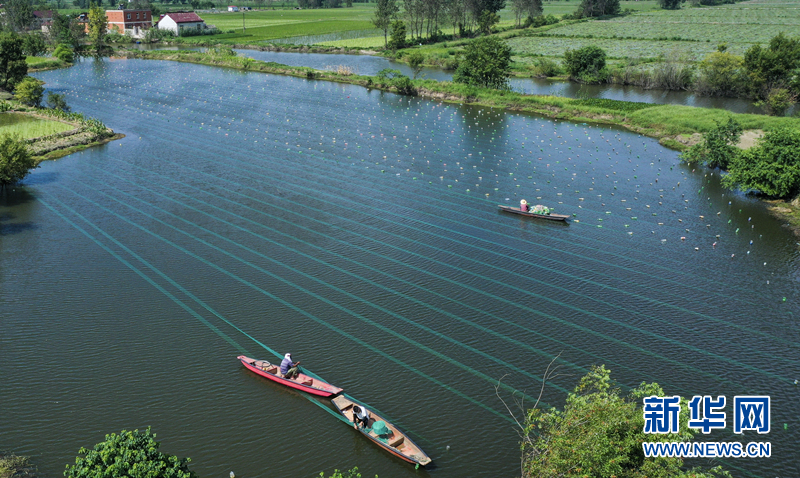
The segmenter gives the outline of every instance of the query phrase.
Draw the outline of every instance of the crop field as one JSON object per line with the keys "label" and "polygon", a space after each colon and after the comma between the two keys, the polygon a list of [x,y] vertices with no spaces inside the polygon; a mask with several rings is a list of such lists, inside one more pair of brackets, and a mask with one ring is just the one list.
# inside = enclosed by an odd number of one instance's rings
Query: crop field
{"label": "crop field", "polygon": [[368,37],[330,41],[325,41],[317,43],[319,45],[343,47],[360,48],[366,49],[375,48],[382,48],[385,43],[383,35],[379,36],[372,36]]}
{"label": "crop field", "polygon": [[610,20],[596,20],[568,25],[550,30],[537,37],[516,38],[508,41],[516,56],[539,55],[561,57],[567,48],[575,49],[592,43],[605,49],[610,57],[652,57],[673,52],[690,60],[700,60],[706,55],[716,50],[718,44],[727,43],[729,52],[741,55],[755,43],[765,44],[781,31],[793,36],[800,32],[800,1],[789,2],[776,0],[772,1],[751,2],[703,8],[684,8],[678,11],[652,10]]}
{"label": "crop field", "polygon": [[[355,30],[365,30],[375,28],[371,21],[357,20],[317,20],[315,21],[301,22],[285,24],[278,24],[270,26],[252,27],[248,26],[245,33],[241,32],[241,28],[235,33],[215,35],[213,39],[222,43],[254,43],[290,37],[296,37],[318,35]],[[197,41],[204,42],[213,37],[200,36],[185,38],[187,42]]]}
{"label": "crop field", "polygon": [[22,114],[14,113],[4,113],[0,115],[0,135],[9,134],[19,134],[26,139],[44,136],[74,129],[75,126],[56,121],[41,119]]}
{"label": "crop field", "polygon": [[[605,50],[609,58],[655,58],[660,55],[684,58],[688,61],[700,59],[717,49],[717,43],[675,41],[625,40],[598,38],[520,37],[507,40],[515,56],[540,56],[561,57],[568,48],[574,50],[589,45],[595,45]],[[744,54],[744,48],[728,48],[732,52],[738,54]]]}

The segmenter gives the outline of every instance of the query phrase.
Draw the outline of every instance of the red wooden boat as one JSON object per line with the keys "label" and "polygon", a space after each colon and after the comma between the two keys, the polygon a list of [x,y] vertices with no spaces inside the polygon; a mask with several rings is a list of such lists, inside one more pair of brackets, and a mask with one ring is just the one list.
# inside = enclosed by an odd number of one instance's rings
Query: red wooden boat
{"label": "red wooden boat", "polygon": [[[370,416],[367,428],[358,427],[359,432],[387,451],[407,462],[424,466],[432,461],[409,437],[385,419],[375,413],[367,407]],[[353,425],[354,421],[353,405],[365,406],[341,395],[331,400],[339,412]],[[378,436],[373,428],[377,422],[384,422],[387,433]]]}
{"label": "red wooden boat", "polygon": [[282,376],[279,370],[279,365],[273,364],[267,361],[254,359],[241,355],[237,357],[245,367],[259,375],[286,386],[306,392],[315,395],[325,397],[331,397],[340,393],[344,390],[321,380],[313,378],[302,373],[298,374],[295,378],[287,379]]}
{"label": "red wooden boat", "polygon": [[566,221],[570,216],[566,215],[552,214],[540,214],[528,211],[522,211],[519,207],[515,207],[502,205],[497,205],[501,210],[507,212],[521,215],[554,221]]}

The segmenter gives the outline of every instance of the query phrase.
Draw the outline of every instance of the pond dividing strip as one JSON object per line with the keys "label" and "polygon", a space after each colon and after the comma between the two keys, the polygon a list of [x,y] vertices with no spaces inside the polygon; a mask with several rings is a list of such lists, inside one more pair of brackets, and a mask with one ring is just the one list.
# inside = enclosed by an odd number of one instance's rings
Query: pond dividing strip
{"label": "pond dividing strip", "polygon": [[[296,306],[282,299],[192,252],[82,195],[61,186],[56,186],[73,194],[102,209],[158,239],[172,246],[187,255],[229,276],[253,289],[334,331],[374,352],[379,354],[471,402],[513,423],[512,419],[429,375],[407,364],[360,339],[324,321]],[[103,192],[109,198],[118,202],[199,242],[270,276],[307,293],[355,317],[362,318],[363,316],[349,311],[343,307],[291,283],[222,249],[194,236],[131,206]],[[472,369],[419,343],[418,347],[428,351],[441,358],[468,371],[473,370],[474,374],[482,375],[492,381],[496,380]],[[379,328],[414,344],[415,342],[379,324],[374,324]],[[505,388],[522,396],[527,399],[531,398],[507,386],[501,385],[501,388]],[[65,207],[80,217],[78,213],[59,201]],[[369,323],[374,322],[364,316],[363,320]],[[233,242],[215,233],[207,231],[228,241]],[[194,227],[205,229],[195,224]]]}
{"label": "pond dividing strip", "polygon": [[[585,331],[589,331],[592,333],[616,342],[617,343],[624,345],[628,347],[645,353],[649,355],[653,355],[662,359],[668,361],[685,368],[690,367],[685,364],[683,364],[676,360],[667,358],[651,352],[641,347],[634,346],[629,343],[616,339],[609,337],[604,334],[599,333],[578,325],[567,322],[566,324],[573,327],[577,327]],[[737,364],[737,361],[729,359],[728,358],[699,349],[694,350],[708,355],[714,356],[720,359],[724,362],[728,362],[742,366],[744,368],[754,371],[760,372],[765,375],[771,376],[788,382],[791,381],[787,378],[783,378],[772,373],[767,371],[764,371],[756,367],[741,364]],[[167,211],[163,211],[168,214],[174,216],[183,221],[202,229],[206,230],[212,234],[217,236],[226,241],[231,242],[237,245],[234,241],[201,227],[174,214]],[[192,207],[184,205],[186,207],[188,207],[196,211],[209,216],[216,220],[223,222],[227,222],[220,219],[216,217]],[[189,234],[178,229],[173,226],[166,223],[158,219],[152,218],[158,221],[189,236],[190,237],[194,237]],[[253,254],[259,255],[273,262],[278,262],[266,256],[255,251],[250,250]],[[709,375],[715,379],[726,381],[720,377],[701,371],[700,373],[704,375]],[[112,197],[112,199],[132,209],[137,210],[130,205]],[[311,279],[333,288],[331,285],[317,279],[304,274]],[[140,201],[145,202],[141,200],[112,186],[112,188],[116,189],[122,193]],[[149,190],[171,201],[176,202],[176,200],[163,195],[154,191]],[[241,227],[236,225],[231,224],[232,226],[255,235],[256,234]],[[222,251],[222,252],[235,258],[246,263],[246,262],[229,253]],[[560,322],[560,323],[564,323],[564,321],[555,317],[552,318]],[[695,347],[687,346],[685,348],[696,349]],[[139,185],[142,189],[150,190],[143,186]],[[161,209],[156,206],[150,206],[157,209]],[[197,241],[206,242],[199,239],[195,238]],[[221,250],[215,246],[211,246],[218,250]],[[246,249],[250,249],[243,246],[239,246]],[[269,239],[259,236],[266,240],[270,240]],[[304,254],[297,251],[295,252],[299,254]],[[252,265],[250,266],[255,268],[257,267]],[[481,292],[476,289],[475,292]],[[338,305],[332,304],[338,308]],[[302,290],[302,288],[295,286],[296,287]],[[138,211],[143,214],[148,214]],[[292,270],[294,268],[288,267]],[[105,174],[111,174],[110,172]],[[605,320],[611,320],[610,318]],[[153,216],[147,215],[151,217]]]}

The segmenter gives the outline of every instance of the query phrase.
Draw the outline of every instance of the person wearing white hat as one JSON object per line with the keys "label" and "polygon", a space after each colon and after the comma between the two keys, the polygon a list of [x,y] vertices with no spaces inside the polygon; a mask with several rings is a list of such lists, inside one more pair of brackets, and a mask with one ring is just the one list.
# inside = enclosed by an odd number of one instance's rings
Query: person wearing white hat
{"label": "person wearing white hat", "polygon": [[354,429],[355,427],[357,430],[359,423],[362,428],[367,428],[369,422],[370,416],[368,411],[364,406],[354,405],[353,409],[354,411],[353,417],[354,419]]}
{"label": "person wearing white hat", "polygon": [[280,367],[280,371],[284,378],[291,379],[297,376],[299,372],[299,368],[298,366],[300,362],[293,362],[292,360],[291,353],[286,353],[281,363]]}
{"label": "person wearing white hat", "polygon": [[520,209],[522,212],[526,212],[529,210],[527,201],[524,199],[523,198],[520,202]]}

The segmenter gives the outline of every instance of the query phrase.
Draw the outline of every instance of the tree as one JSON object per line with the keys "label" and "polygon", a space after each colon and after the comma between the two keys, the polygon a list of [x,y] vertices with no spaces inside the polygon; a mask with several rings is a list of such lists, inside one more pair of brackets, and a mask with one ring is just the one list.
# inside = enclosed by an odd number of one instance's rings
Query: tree
{"label": "tree", "polygon": [[658,2],[659,6],[663,9],[674,10],[680,9],[682,0],[658,0]]}
{"label": "tree", "polygon": [[422,68],[423,62],[424,64],[425,56],[421,52],[417,51],[413,51],[407,56],[407,60],[410,67],[411,67],[414,74],[414,79],[416,79]]}
{"label": "tree", "polygon": [[21,31],[30,26],[33,21],[33,9],[29,0],[9,0],[5,2],[4,16],[3,17],[5,25],[11,30],[16,31]]}
{"label": "tree", "polygon": [[701,142],[693,146],[687,151],[681,154],[681,159],[689,164],[704,164],[711,168],[718,167],[722,169],[727,169],[729,164],[737,155],[739,151],[736,146],[742,133],[742,127],[733,117],[729,117],[727,123],[721,123],[716,120],[716,126],[704,134]]}
{"label": "tree", "polygon": [[0,135],[0,189],[4,188],[8,185],[12,185],[22,180],[35,166],[35,161],[32,157],[28,149],[26,141],[18,134],[12,135]]}
{"label": "tree", "polygon": [[23,51],[23,41],[16,33],[12,32],[0,33],[0,87],[7,90],[12,89],[16,83],[26,76],[27,72],[27,65]]}
{"label": "tree", "polygon": [[389,45],[387,37],[389,28],[399,12],[399,8],[395,0],[378,0],[375,9],[374,17],[372,21],[376,28],[383,30],[385,41],[385,46]]}
{"label": "tree", "polygon": [[99,443],[91,450],[82,447],[79,451],[80,456],[76,457],[76,464],[67,466],[63,475],[67,478],[196,478],[196,474],[188,468],[189,458],[180,459],[175,456],[165,454],[157,450],[161,444],[155,440],[156,436],[148,429],[144,432],[123,430],[119,435],[113,433],[105,437],[105,441]]}
{"label": "tree", "polygon": [[744,65],[749,81],[751,94],[757,98],[766,99],[771,89],[789,89],[796,93],[800,93],[800,38],[788,38],[782,32],[771,39],[767,48],[763,48],[758,43],[746,51],[744,58]]}
{"label": "tree", "polygon": [[71,18],[54,11],[51,26],[48,35],[51,43],[57,44],[61,43],[65,43],[71,46],[73,50],[79,46],[85,34],[83,25]]}
{"label": "tree", "polygon": [[26,77],[16,85],[15,92],[15,99],[20,102],[27,105],[36,107],[40,107],[44,92],[43,82],[31,77]]}
{"label": "tree", "polygon": [[[542,0],[512,0],[512,10],[514,13],[517,26],[520,26],[521,18],[526,17],[531,19],[543,16],[542,15],[543,10],[542,7]],[[542,18],[542,25],[546,23]]]}
{"label": "tree", "polygon": [[[697,469],[682,471],[683,461],[679,458],[644,458],[642,442],[686,441],[692,438],[694,431],[688,427],[688,413],[680,413],[678,434],[644,434],[644,414],[640,405],[645,397],[666,395],[657,383],[642,383],[624,397],[610,377],[610,371],[602,366],[594,366],[567,397],[563,412],[556,409],[543,411],[535,406],[527,411],[521,425],[523,478],[588,477],[647,478],[709,478],[715,476],[731,476],[717,467],[707,472]],[[687,401],[681,399],[682,410],[687,410]]]}
{"label": "tree", "polygon": [[695,89],[702,95],[736,97],[744,87],[744,81],[745,73],[743,69],[743,61],[742,57],[723,51],[717,51],[706,56],[699,64],[699,74],[695,83]]}
{"label": "tree", "polygon": [[41,33],[31,32],[23,36],[23,53],[28,56],[39,56],[45,53],[47,49],[47,46],[43,36]]}
{"label": "tree", "polygon": [[492,27],[497,24],[500,20],[500,16],[497,14],[488,10],[484,10],[481,14],[478,19],[478,25],[480,32],[486,35],[491,34]]}
{"label": "tree", "polygon": [[598,83],[603,81],[607,77],[606,62],[606,54],[604,50],[594,45],[589,45],[575,50],[566,49],[564,56],[564,66],[571,78],[586,83]]}
{"label": "tree", "polygon": [[471,85],[499,89],[505,89],[509,87],[507,81],[509,68],[511,61],[511,49],[504,41],[492,36],[485,36],[472,41],[465,46],[464,53],[464,58],[460,63],[453,77],[453,82]]}
{"label": "tree", "polygon": [[52,92],[48,92],[47,99],[47,104],[49,108],[63,111],[68,113],[71,109],[66,102],[65,95],[56,93]]}
{"label": "tree", "polygon": [[389,42],[388,47],[393,50],[403,49],[406,45],[406,27],[404,22],[400,20],[392,22],[391,29],[391,39]]}
{"label": "tree", "polygon": [[723,177],[723,185],[730,188],[737,188],[744,191],[754,190],[766,196],[785,199],[795,197],[800,191],[800,131],[786,127],[780,127],[768,132],[758,142],[756,146],[742,152],[731,160],[728,170],[729,174]]}
{"label": "tree", "polygon": [[53,53],[53,56],[64,62],[71,63],[74,61],[74,53],[70,46],[66,44],[62,43],[58,44]]}
{"label": "tree", "polygon": [[92,4],[88,14],[89,22],[89,37],[95,56],[99,57],[101,54],[104,47],[105,39],[107,32],[108,19],[104,10],[100,7]]}
{"label": "tree", "polygon": [[583,0],[578,9],[579,17],[593,17],[607,15],[618,15],[621,10],[619,0]]}

